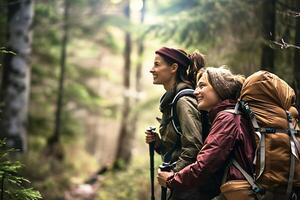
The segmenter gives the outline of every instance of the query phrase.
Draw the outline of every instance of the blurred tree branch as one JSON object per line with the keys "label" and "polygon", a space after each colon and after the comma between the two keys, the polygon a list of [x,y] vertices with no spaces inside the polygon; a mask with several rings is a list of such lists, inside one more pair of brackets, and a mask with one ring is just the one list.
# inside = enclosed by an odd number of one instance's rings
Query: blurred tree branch
{"label": "blurred tree branch", "polygon": [[16,53],[12,51],[8,50],[4,47],[0,47],[0,53],[6,53],[16,55]]}
{"label": "blurred tree branch", "polygon": [[290,44],[286,42],[285,42],[283,38],[282,38],[278,41],[272,41],[273,44],[277,45],[282,49],[293,48],[300,49],[300,47],[292,44]]}

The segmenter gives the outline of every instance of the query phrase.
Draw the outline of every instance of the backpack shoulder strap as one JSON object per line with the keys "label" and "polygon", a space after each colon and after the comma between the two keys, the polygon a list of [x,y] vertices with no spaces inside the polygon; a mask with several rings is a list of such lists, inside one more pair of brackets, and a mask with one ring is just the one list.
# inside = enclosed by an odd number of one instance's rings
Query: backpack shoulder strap
{"label": "backpack shoulder strap", "polygon": [[241,113],[239,109],[239,102],[237,102],[234,109],[228,109],[221,111],[224,112],[228,112],[236,115],[240,115]]}
{"label": "backpack shoulder strap", "polygon": [[192,89],[183,89],[178,92],[173,99],[171,105],[172,106],[171,111],[171,121],[174,128],[176,132],[179,136],[181,135],[181,131],[180,124],[177,113],[176,108],[177,103],[180,98],[184,96],[190,96],[194,97],[194,90]]}
{"label": "backpack shoulder strap", "polygon": [[248,182],[251,186],[251,188],[255,193],[259,193],[263,191],[262,190],[255,182],[254,178],[245,171],[235,159],[232,159],[232,165],[236,167],[242,174],[244,177]]}
{"label": "backpack shoulder strap", "polygon": [[177,149],[180,144],[181,129],[180,126],[179,120],[177,114],[176,108],[177,102],[181,97],[186,96],[194,96],[193,94],[194,90],[192,89],[183,89],[178,92],[173,99],[171,105],[171,122],[174,129],[177,135],[177,136],[176,140],[171,149],[164,157],[164,162],[170,162],[173,152]]}

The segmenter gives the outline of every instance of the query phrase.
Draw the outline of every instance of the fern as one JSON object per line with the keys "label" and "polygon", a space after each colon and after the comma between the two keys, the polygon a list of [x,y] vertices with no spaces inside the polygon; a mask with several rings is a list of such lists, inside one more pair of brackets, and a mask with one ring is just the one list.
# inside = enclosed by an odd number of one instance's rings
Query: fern
{"label": "fern", "polygon": [[23,167],[21,163],[17,161],[13,162],[8,159],[9,152],[10,153],[15,151],[12,149],[7,149],[4,141],[0,139],[0,200],[8,199],[9,200],[37,200],[42,199],[41,193],[37,191],[32,188],[27,188],[27,187],[30,182],[30,181],[23,177],[18,174],[19,170]]}

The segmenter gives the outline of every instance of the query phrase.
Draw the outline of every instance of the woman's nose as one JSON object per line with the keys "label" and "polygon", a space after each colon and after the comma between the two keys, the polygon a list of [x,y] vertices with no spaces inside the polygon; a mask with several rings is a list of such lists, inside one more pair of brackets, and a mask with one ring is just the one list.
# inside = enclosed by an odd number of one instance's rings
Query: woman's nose
{"label": "woman's nose", "polygon": [[196,89],[195,89],[193,94],[195,95],[195,96],[199,94],[200,90],[199,86],[198,88],[197,86]]}
{"label": "woman's nose", "polygon": [[152,66],[149,72],[152,73],[154,72],[154,70]]}

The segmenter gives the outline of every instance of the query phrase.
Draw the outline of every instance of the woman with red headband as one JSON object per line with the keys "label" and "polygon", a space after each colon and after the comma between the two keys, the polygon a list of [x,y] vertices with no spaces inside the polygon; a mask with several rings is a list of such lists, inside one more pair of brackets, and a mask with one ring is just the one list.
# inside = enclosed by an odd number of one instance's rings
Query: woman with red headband
{"label": "woman with red headband", "polygon": [[[176,102],[176,113],[180,128],[180,133],[176,130],[176,126],[172,122],[172,102],[175,96],[185,89],[195,89],[197,72],[206,65],[205,64],[203,55],[196,51],[189,55],[183,50],[164,47],[155,52],[154,64],[150,71],[153,76],[153,84],[162,84],[166,92],[160,99],[160,110],[162,113],[162,118],[158,120],[160,121],[159,133],[161,134],[146,131],[146,143],[155,142],[155,149],[162,157],[164,162],[167,162],[174,165],[173,172],[179,171],[188,165],[196,161],[196,156],[202,147],[205,137],[204,130],[209,124],[203,125],[200,118],[204,118],[197,109],[197,102],[194,96],[183,96]],[[189,189],[182,191],[172,190],[171,195],[171,199],[190,200],[199,199],[200,195],[204,199],[210,199],[216,195],[218,188],[210,188],[207,190],[203,188],[197,188],[195,189]]]}

